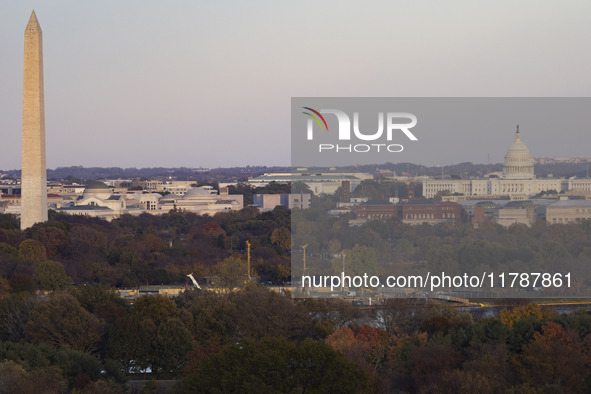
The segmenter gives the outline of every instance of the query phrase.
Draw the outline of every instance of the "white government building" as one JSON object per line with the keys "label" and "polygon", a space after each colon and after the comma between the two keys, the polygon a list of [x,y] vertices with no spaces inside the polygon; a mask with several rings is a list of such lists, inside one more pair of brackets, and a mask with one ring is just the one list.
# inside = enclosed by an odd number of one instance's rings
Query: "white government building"
{"label": "white government building", "polygon": [[507,152],[502,173],[487,174],[487,178],[479,179],[424,179],[423,184],[423,195],[427,198],[434,198],[438,193],[445,192],[464,196],[466,198],[499,198],[508,197],[514,200],[524,200],[543,192],[554,191],[560,193],[572,190],[591,191],[591,179],[569,178],[550,178],[536,179],[534,172],[534,161],[527,147],[521,139],[518,127],[514,141],[510,146]]}
{"label": "white government building", "polygon": [[61,213],[98,217],[108,220],[120,217],[124,214],[138,215],[142,213],[159,214],[167,213],[171,210],[176,210],[195,213],[201,215],[213,215],[220,212],[236,211],[243,208],[243,195],[227,195],[227,189],[221,193],[209,186],[190,188],[184,195],[170,194],[165,196],[155,193],[132,192],[124,194],[114,193],[112,189],[102,182],[95,181],[87,185],[82,194],[73,202],[63,204],[55,210]]}

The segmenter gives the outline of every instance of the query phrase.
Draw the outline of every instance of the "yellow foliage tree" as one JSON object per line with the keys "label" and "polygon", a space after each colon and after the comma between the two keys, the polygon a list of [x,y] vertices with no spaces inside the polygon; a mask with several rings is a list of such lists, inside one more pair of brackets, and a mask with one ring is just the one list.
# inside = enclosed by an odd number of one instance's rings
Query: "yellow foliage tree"
{"label": "yellow foliage tree", "polygon": [[526,317],[534,317],[538,319],[542,319],[544,317],[543,312],[540,306],[536,304],[527,304],[527,305],[519,307],[509,310],[505,308],[499,312],[499,318],[503,324],[512,327],[519,320]]}

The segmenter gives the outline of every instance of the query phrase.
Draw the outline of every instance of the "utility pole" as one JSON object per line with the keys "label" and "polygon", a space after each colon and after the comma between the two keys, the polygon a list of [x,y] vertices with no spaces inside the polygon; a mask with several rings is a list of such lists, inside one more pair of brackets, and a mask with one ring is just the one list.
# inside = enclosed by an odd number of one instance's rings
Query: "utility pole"
{"label": "utility pole", "polygon": [[246,243],[247,249],[247,268],[248,272],[247,273],[249,283],[251,280],[251,275],[250,270],[251,272],[250,265],[251,259],[250,250],[251,244],[247,239]]}

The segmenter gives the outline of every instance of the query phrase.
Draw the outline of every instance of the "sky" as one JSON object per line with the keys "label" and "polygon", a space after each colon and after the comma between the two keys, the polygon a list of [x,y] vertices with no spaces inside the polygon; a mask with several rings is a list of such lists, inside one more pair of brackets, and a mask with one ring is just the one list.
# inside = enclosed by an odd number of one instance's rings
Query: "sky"
{"label": "sky", "polygon": [[[587,97],[591,95],[591,53],[589,49],[591,1],[541,2],[537,0],[478,2],[468,0],[428,1],[253,1],[107,0],[88,2],[69,0],[0,0],[0,170],[20,169],[22,112],[22,78],[24,30],[33,8],[43,29],[47,160],[48,169],[65,166],[172,167],[224,167],[254,165],[290,166],[290,97]],[[487,138],[502,139],[507,147],[513,140],[514,127],[498,136],[482,135],[481,143],[471,143],[468,149],[440,149],[406,160],[432,166],[466,161],[501,162],[506,150],[489,151]],[[556,139],[549,134],[538,142],[535,135],[523,137],[535,157],[591,156],[591,132],[578,130],[558,130]],[[462,144],[465,130],[449,137]]]}

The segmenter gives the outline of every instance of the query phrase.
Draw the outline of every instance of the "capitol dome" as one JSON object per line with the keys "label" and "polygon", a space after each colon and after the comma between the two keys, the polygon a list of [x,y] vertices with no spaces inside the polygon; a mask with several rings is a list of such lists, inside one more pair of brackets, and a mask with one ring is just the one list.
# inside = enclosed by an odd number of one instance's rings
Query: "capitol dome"
{"label": "capitol dome", "polygon": [[534,161],[526,145],[521,141],[519,127],[517,127],[517,131],[515,135],[515,141],[510,146],[505,157],[505,160],[503,170],[503,177],[507,179],[535,179],[534,170]]}

